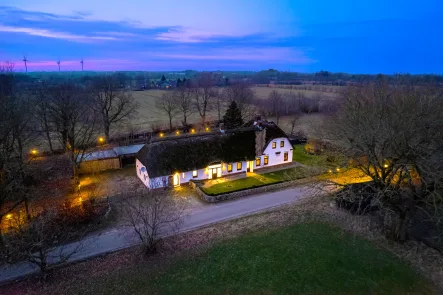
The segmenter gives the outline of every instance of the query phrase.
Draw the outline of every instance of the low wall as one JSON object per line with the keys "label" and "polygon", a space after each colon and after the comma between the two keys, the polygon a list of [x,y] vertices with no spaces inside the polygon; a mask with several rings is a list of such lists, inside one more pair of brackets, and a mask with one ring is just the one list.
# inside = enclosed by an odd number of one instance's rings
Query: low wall
{"label": "low wall", "polygon": [[307,178],[300,179],[273,184],[271,184],[249,189],[222,194],[212,196],[206,194],[201,190],[199,186],[191,181],[190,184],[192,188],[194,188],[198,196],[204,201],[210,203],[214,203],[226,200],[229,200],[242,197],[278,190],[284,188],[302,184],[308,183],[313,179]]}

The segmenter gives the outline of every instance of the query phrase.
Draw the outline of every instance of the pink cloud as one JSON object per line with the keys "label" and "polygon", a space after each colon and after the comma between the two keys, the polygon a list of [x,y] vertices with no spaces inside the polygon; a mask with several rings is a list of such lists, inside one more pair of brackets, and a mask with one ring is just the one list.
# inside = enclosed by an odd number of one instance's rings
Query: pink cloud
{"label": "pink cloud", "polygon": [[239,37],[244,35],[239,34],[210,32],[206,31],[198,30],[191,28],[181,28],[179,29],[170,29],[166,32],[159,33],[155,39],[158,40],[171,41],[183,43],[196,43],[208,41],[208,39],[215,37]]}
{"label": "pink cloud", "polygon": [[237,49],[218,49],[207,52],[200,52],[199,54],[191,53],[177,53],[149,53],[159,57],[177,59],[200,60],[222,60],[245,61],[283,61],[301,64],[307,64],[315,62],[315,61],[306,56],[301,50],[290,48],[239,48]]}
{"label": "pink cloud", "polygon": [[79,35],[63,32],[52,31],[44,29],[29,28],[23,27],[17,27],[0,25],[0,32],[17,33],[21,33],[34,36],[46,37],[47,38],[62,39],[75,42],[82,42],[87,43],[96,40],[117,40],[117,38],[108,36],[91,36]]}

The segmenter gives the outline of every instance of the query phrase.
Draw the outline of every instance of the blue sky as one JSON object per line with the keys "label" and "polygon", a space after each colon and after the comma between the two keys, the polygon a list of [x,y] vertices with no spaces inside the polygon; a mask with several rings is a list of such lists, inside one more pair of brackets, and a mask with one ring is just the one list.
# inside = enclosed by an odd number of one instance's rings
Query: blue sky
{"label": "blue sky", "polygon": [[56,60],[60,57],[62,70],[80,70],[80,59],[85,59],[85,70],[150,70],[154,71],[191,69],[200,70],[258,70],[270,68],[295,71],[310,72],[322,70],[358,73],[443,73],[443,4],[436,0],[411,1],[387,0],[358,1],[344,0],[331,1],[267,0],[170,0],[166,1],[128,0],[122,1],[99,0],[0,0],[0,60],[14,61],[17,72],[23,70],[23,54],[29,59],[28,70],[57,70]]}

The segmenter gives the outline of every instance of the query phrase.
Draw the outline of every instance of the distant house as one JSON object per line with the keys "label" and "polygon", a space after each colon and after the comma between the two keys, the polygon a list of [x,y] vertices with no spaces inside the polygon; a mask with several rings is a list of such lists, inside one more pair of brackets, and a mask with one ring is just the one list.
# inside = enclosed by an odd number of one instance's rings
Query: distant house
{"label": "distant house", "polygon": [[161,138],[153,140],[142,148],[136,156],[136,173],[147,188],[152,189],[169,186],[178,186],[193,180],[212,179],[238,173],[252,172],[265,167],[290,163],[292,162],[292,147],[287,136],[278,126],[271,122],[258,120],[249,122],[242,128],[224,131],[182,136],[171,138]]}

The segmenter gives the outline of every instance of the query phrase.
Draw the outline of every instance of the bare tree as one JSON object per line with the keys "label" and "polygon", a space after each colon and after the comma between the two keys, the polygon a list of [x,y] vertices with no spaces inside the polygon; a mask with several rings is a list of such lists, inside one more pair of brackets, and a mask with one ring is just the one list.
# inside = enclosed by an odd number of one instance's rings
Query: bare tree
{"label": "bare tree", "polygon": [[[28,100],[20,94],[16,86],[16,82],[12,73],[13,65],[6,63],[6,65],[0,67],[0,224],[5,216],[26,200],[28,196],[24,187],[24,182],[26,178],[24,158],[24,146],[30,137],[29,129],[30,125],[30,105]],[[0,226],[0,247],[3,240]]]}
{"label": "bare tree", "polygon": [[50,102],[49,91],[48,87],[46,83],[42,83],[37,86],[34,94],[35,100],[34,99],[35,110],[34,114],[40,126],[40,130],[43,132],[48,144],[50,151],[53,152],[54,150],[51,135],[53,129],[50,114]]}
{"label": "bare tree", "polygon": [[222,119],[222,112],[224,111],[225,105],[225,100],[223,94],[217,90],[214,90],[213,94],[214,96],[215,102],[214,100],[214,105],[217,111],[218,117],[218,118],[219,123]]}
{"label": "bare tree", "polygon": [[60,134],[60,141],[69,153],[73,170],[74,184],[76,184],[78,175],[80,163],[83,161],[86,150],[95,145],[98,128],[96,112],[94,112],[93,103],[90,92],[86,89],[82,89],[73,85],[67,84],[63,84],[52,88],[52,94],[50,108],[51,119]]}
{"label": "bare tree", "polygon": [[256,110],[254,106],[255,94],[253,90],[251,89],[251,85],[243,82],[233,83],[226,87],[223,91],[223,95],[228,104],[232,102],[232,101],[236,101],[237,105],[241,112],[242,118],[246,121],[253,118],[254,115],[256,115]]}
{"label": "bare tree", "polygon": [[172,121],[176,114],[177,110],[177,106],[176,99],[173,92],[169,92],[169,91],[164,93],[161,97],[157,97],[155,102],[156,104],[156,108],[160,111],[167,115],[169,120],[169,129],[172,130],[173,128]]}
{"label": "bare tree", "polygon": [[107,140],[109,140],[110,130],[111,126],[117,124],[122,123],[126,120],[135,115],[138,104],[136,103],[131,94],[120,88],[119,82],[115,77],[109,76],[103,76],[95,79],[92,85],[92,90],[94,102],[93,107],[101,115],[103,123],[103,129]]}
{"label": "bare tree", "polygon": [[63,216],[55,210],[46,210],[41,213],[33,217],[28,223],[24,224],[19,217],[15,218],[6,238],[6,250],[11,261],[24,260],[39,267],[40,273],[45,276],[48,270],[66,262],[76,253],[82,248],[83,231],[65,227],[65,220],[68,216]]}
{"label": "bare tree", "polygon": [[178,87],[177,87],[174,92],[174,98],[177,108],[182,114],[183,118],[182,125],[187,126],[187,121],[188,117],[192,114],[193,109],[192,98],[192,93],[190,88],[185,86],[186,85],[182,85]]}
{"label": "bare tree", "polygon": [[194,104],[201,118],[201,123],[203,127],[206,123],[206,119],[207,113],[211,107],[212,99],[216,96],[213,88],[214,84],[213,78],[211,73],[201,73],[197,79],[195,87],[193,89]]}
{"label": "bare tree", "polygon": [[151,190],[143,190],[140,195],[126,200],[122,202],[122,209],[124,222],[126,226],[132,227],[136,235],[142,244],[146,255],[156,251],[156,247],[161,238],[166,235],[171,234],[177,231],[183,220],[184,212],[184,207],[174,201],[171,195],[167,191]]}
{"label": "bare tree", "polygon": [[441,206],[442,199],[441,194],[443,175],[443,135],[441,131],[443,127],[443,91],[437,87],[427,86],[389,85],[381,81],[371,84],[366,84],[350,87],[343,96],[338,110],[324,125],[318,132],[323,139],[328,139],[335,146],[334,150],[352,160],[354,166],[372,179],[370,187],[379,203],[386,211],[395,214],[397,221],[394,230],[396,238],[403,241],[407,238],[407,231],[413,217],[418,210],[428,211]]}
{"label": "bare tree", "polygon": [[270,111],[272,116],[275,116],[276,120],[276,123],[278,126],[280,118],[283,112],[285,103],[282,94],[275,90],[273,90],[270,94],[268,98],[269,105],[270,107]]}

